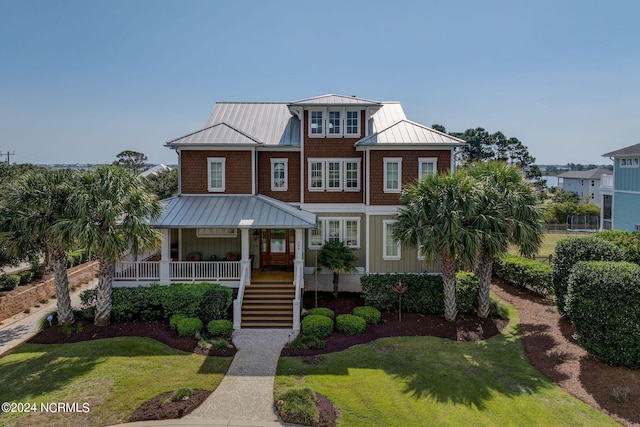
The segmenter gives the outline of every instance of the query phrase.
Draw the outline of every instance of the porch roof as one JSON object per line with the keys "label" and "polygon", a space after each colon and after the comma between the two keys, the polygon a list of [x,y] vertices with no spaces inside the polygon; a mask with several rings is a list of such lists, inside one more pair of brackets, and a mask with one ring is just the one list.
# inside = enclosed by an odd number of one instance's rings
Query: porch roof
{"label": "porch roof", "polygon": [[253,229],[264,228],[317,228],[316,215],[271,198],[261,195],[182,195],[163,200],[163,212],[159,219],[150,224],[156,227],[161,228],[249,228]]}

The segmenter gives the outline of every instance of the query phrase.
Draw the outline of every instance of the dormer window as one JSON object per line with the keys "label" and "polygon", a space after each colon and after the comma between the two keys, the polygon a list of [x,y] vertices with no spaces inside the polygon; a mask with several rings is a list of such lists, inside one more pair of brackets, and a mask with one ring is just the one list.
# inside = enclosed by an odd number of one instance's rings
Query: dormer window
{"label": "dormer window", "polygon": [[359,111],[346,111],[346,135],[353,136],[359,136],[359,119],[358,121],[359,115]]}
{"label": "dormer window", "polygon": [[311,111],[310,128],[310,135],[324,135],[323,126],[323,111]]}
{"label": "dormer window", "polygon": [[329,111],[329,117],[328,130],[329,134],[334,135],[340,135],[341,133],[341,127],[340,112],[338,111]]}

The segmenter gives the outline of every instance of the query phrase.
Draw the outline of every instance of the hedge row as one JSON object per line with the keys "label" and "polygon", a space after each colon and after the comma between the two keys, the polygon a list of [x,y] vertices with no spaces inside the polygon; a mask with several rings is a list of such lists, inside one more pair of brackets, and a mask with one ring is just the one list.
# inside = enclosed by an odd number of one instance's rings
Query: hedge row
{"label": "hedge row", "polygon": [[495,267],[496,274],[503,279],[525,288],[529,289],[541,295],[547,296],[553,294],[552,270],[551,266],[542,263],[538,261],[514,255],[505,254],[497,260]]}
{"label": "hedge row", "polygon": [[[232,301],[232,289],[218,284],[204,283],[187,284],[153,285],[147,287],[118,287],[113,289],[113,295],[112,318],[117,321],[140,320],[144,321],[165,320],[176,314],[182,314],[188,317],[197,317],[205,324],[214,320],[228,317],[228,311]],[[81,292],[82,307],[86,309],[95,305],[96,292],[94,288]]]}
{"label": "hedge row", "polygon": [[[402,307],[403,312],[434,314],[444,314],[444,286],[441,276],[425,274],[368,274],[361,277],[362,296],[365,305],[374,307],[383,312],[397,312],[400,295],[392,290],[400,281],[403,286],[407,286],[407,290],[401,295]],[[472,313],[476,311],[478,294],[478,280],[473,280],[466,274],[458,273],[456,283],[456,300],[459,313]]]}
{"label": "hedge row", "polygon": [[561,240],[556,246],[554,258],[552,264],[552,278],[557,307],[560,313],[565,313],[565,298],[567,291],[569,276],[574,265],[580,261],[621,261],[624,259],[622,251],[612,243],[599,238],[590,236],[591,237],[574,237]]}
{"label": "hedge row", "polygon": [[606,241],[616,246],[622,253],[622,260],[640,265],[640,232],[635,232],[616,230],[605,230],[595,234],[596,238]]}
{"label": "hedge row", "polygon": [[572,270],[569,281],[565,309],[575,327],[578,341],[589,352],[605,363],[640,368],[640,266],[626,262],[591,262],[577,262]]}

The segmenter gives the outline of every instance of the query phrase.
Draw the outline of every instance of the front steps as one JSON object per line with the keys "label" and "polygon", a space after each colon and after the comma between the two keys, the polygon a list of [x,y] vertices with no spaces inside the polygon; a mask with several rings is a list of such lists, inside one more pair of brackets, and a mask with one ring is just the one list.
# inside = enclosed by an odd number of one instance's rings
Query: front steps
{"label": "front steps", "polygon": [[242,306],[242,315],[241,328],[293,328],[293,300],[295,297],[295,288],[292,282],[253,282],[245,288]]}

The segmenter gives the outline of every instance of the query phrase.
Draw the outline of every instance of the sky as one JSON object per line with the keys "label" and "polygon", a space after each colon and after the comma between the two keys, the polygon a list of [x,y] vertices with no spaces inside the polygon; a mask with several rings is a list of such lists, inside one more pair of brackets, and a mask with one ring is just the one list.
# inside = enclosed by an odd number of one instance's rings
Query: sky
{"label": "sky", "polygon": [[455,133],[478,127],[522,140],[539,164],[591,163],[610,164],[601,154],[640,142],[636,137],[640,114],[640,3],[634,0],[440,1],[308,1],[91,0],[0,0],[0,153],[12,152],[11,163],[111,163],[123,149],[145,153],[151,163],[176,164],[178,155],[163,144],[202,128],[216,101],[292,101],[332,93],[382,101],[400,101],[408,118],[424,125],[440,124]]}

